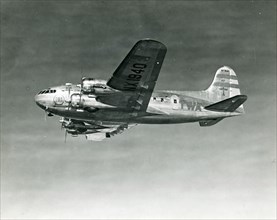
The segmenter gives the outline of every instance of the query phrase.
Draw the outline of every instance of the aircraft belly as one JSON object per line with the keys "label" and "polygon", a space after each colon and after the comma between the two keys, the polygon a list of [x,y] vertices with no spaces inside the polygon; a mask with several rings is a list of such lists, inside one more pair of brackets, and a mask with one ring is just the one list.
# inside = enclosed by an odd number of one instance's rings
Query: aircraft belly
{"label": "aircraft belly", "polygon": [[131,116],[130,112],[126,112],[118,110],[105,109],[101,109],[95,112],[89,112],[85,110],[81,109],[77,109],[59,108],[58,107],[49,109],[52,113],[63,117],[70,118],[78,120],[91,121],[100,121],[104,122],[107,121],[112,122],[127,123],[150,124],[164,124],[183,123],[194,122],[205,119],[209,119],[221,117],[228,117],[227,113],[223,113],[208,111],[185,111],[171,110],[159,114],[147,113],[143,116],[137,117]]}
{"label": "aircraft belly", "polygon": [[216,112],[206,111],[181,111],[175,110],[177,111],[172,110],[174,111],[169,111],[165,114],[155,114],[141,117],[131,120],[135,123],[148,124],[168,124],[183,123],[196,122],[201,120],[212,119],[223,117],[227,117],[234,116],[227,113]]}
{"label": "aircraft belly", "polygon": [[171,124],[184,123],[195,122],[199,120],[200,119],[194,118],[188,118],[180,117],[164,116],[160,116],[154,115],[156,116],[146,116],[138,118],[133,119],[132,121],[133,123],[144,124]]}
{"label": "aircraft belly", "polygon": [[128,122],[131,116],[126,112],[119,111],[106,109],[106,110],[101,109],[95,112],[89,112],[85,110],[79,109],[58,108],[57,108],[52,108],[48,110],[52,113],[62,117],[70,118],[78,120],[93,121],[107,121],[122,122]]}

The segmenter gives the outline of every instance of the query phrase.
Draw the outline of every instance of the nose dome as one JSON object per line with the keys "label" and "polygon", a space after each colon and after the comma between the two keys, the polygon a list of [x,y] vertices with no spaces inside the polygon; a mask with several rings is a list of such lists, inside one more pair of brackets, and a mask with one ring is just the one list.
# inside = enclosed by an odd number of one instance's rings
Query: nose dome
{"label": "nose dome", "polygon": [[39,93],[35,95],[34,100],[39,107],[45,110],[46,108],[46,98],[44,97],[43,96],[41,93]]}

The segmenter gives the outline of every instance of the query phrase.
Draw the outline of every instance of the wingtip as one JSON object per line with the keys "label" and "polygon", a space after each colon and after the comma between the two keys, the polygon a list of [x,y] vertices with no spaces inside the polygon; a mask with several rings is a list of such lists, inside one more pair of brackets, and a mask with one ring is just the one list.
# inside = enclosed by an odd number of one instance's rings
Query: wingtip
{"label": "wingtip", "polygon": [[149,45],[149,43],[153,45],[154,46],[160,45],[158,46],[163,47],[166,51],[167,49],[167,47],[161,42],[157,40],[149,38],[145,38],[140,40],[136,43],[136,45],[139,44],[144,43],[148,43]]}

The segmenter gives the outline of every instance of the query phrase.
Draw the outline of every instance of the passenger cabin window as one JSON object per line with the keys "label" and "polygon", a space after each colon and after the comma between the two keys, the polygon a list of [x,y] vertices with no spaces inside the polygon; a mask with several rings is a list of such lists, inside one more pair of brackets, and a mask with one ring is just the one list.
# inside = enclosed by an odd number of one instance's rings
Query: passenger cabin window
{"label": "passenger cabin window", "polygon": [[175,98],[174,101],[175,105],[177,102],[177,100]]}
{"label": "passenger cabin window", "polygon": [[164,100],[164,98],[161,98],[161,102],[165,101]]}

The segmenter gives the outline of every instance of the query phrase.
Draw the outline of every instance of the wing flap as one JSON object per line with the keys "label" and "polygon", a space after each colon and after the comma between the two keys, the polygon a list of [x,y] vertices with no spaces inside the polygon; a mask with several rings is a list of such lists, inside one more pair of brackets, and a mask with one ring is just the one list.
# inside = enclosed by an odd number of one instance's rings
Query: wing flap
{"label": "wing flap", "polygon": [[137,124],[120,124],[120,125],[113,127],[101,130],[101,129],[96,131],[95,133],[89,133],[85,134],[87,140],[96,141],[101,141],[107,138],[110,138],[115,135],[120,134],[125,130],[132,127],[136,125]]}

